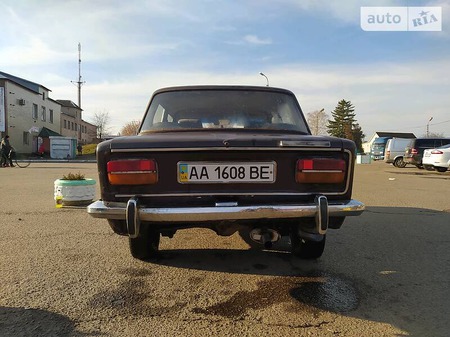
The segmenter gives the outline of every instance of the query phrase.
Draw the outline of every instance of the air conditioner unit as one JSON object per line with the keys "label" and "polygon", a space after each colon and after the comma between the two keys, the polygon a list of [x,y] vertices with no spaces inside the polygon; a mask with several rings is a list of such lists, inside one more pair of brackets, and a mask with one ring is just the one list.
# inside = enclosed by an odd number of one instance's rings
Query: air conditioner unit
{"label": "air conditioner unit", "polygon": [[22,106],[26,104],[26,103],[25,99],[19,99],[18,101],[19,105],[23,105]]}

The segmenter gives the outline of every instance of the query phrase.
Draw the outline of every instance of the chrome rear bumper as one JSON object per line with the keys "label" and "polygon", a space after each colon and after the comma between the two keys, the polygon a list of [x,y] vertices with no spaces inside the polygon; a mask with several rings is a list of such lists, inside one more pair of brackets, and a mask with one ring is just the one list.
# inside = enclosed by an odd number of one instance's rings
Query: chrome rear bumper
{"label": "chrome rear bumper", "polygon": [[314,203],[310,203],[291,205],[269,205],[247,206],[228,205],[224,206],[220,205],[215,207],[186,207],[160,208],[143,207],[139,206],[139,201],[137,197],[131,199],[126,203],[106,202],[99,200],[94,202],[87,207],[87,213],[96,218],[100,218],[120,220],[126,220],[130,236],[137,236],[139,233],[140,222],[197,222],[231,220],[274,219],[311,217],[316,219],[318,233],[324,234],[327,230],[329,217],[333,217],[356,216],[361,214],[365,208],[364,204],[356,200],[340,201],[328,201],[326,197],[322,196],[317,196]]}

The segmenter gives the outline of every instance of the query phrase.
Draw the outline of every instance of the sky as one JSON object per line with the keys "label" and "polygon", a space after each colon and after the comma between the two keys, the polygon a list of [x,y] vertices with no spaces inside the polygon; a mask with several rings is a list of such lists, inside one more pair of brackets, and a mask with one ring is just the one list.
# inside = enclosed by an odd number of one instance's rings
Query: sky
{"label": "sky", "polygon": [[[267,85],[261,71],[267,76],[270,86],[285,88],[294,92],[305,114],[323,108],[329,117],[340,99],[350,100],[355,108],[356,118],[368,141],[376,131],[412,132],[417,136],[425,136],[427,124],[430,132],[450,137],[450,0],[347,0],[343,1],[311,0],[120,0],[1,0],[0,5],[0,70],[42,85],[51,90],[50,98],[78,101],[78,90],[75,84],[79,79],[78,45],[81,44],[82,107],[84,120],[92,122],[95,113],[109,113],[109,134],[117,134],[129,121],[141,119],[153,92],[161,87],[196,84]],[[440,7],[442,31],[366,31],[361,28],[361,6]]]}

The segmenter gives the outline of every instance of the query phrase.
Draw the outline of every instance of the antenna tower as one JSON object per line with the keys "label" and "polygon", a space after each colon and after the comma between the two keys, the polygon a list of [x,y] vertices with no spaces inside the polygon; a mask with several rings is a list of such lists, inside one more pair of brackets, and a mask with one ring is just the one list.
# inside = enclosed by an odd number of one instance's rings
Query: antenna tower
{"label": "antenna tower", "polygon": [[81,70],[81,43],[79,43],[78,46],[78,81],[70,81],[73,83],[77,85],[78,91],[78,106],[81,110],[81,86],[86,82],[82,81]]}

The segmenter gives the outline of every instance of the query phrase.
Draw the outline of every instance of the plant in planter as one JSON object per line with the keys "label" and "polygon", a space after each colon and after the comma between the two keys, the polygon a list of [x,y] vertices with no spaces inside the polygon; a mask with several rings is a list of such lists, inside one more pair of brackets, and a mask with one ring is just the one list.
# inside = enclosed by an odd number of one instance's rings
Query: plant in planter
{"label": "plant in planter", "polygon": [[56,207],[61,207],[64,205],[82,205],[90,203],[94,199],[95,195],[95,179],[85,178],[84,174],[78,173],[69,173],[65,175],[60,179],[55,180],[54,185],[54,198],[56,203]]}

